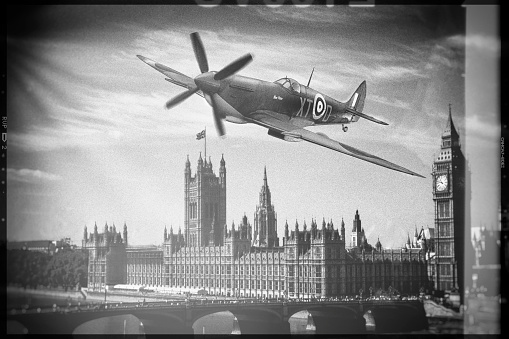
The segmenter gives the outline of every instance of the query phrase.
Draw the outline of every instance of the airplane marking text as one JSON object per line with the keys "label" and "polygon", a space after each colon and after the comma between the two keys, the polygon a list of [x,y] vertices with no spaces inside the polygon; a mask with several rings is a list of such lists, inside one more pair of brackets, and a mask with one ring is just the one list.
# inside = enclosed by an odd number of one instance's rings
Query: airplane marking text
{"label": "airplane marking text", "polygon": [[299,110],[295,116],[303,116],[304,108],[304,107],[307,102],[307,108],[306,113],[303,117],[307,117],[309,113],[309,111],[313,103],[314,102],[310,99],[308,99],[301,97],[300,98],[301,102],[301,106]]}

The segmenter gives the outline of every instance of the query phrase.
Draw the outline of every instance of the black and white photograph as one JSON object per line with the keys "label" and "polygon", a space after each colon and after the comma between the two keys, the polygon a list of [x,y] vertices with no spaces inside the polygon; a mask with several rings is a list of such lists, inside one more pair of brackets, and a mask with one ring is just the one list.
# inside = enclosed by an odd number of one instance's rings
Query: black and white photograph
{"label": "black and white photograph", "polygon": [[66,4],[7,7],[5,113],[2,117],[2,199],[7,207],[2,217],[6,269],[5,310],[8,334],[110,334],[146,336],[172,334],[305,334],[309,335],[382,334],[501,334],[501,310],[507,301],[501,290],[501,254],[506,246],[507,208],[501,201],[501,177],[505,170],[503,127],[501,123],[499,7],[495,5],[377,5],[375,1],[315,4],[311,1],[197,1],[183,5],[120,5]]}

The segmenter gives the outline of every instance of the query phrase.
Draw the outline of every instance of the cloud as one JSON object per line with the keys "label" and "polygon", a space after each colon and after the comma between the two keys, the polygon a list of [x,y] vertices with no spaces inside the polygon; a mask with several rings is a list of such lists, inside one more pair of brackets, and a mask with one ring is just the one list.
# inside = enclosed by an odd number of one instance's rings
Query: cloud
{"label": "cloud", "polygon": [[467,136],[468,138],[473,140],[477,140],[481,139],[490,143],[496,147],[498,147],[498,143],[500,136],[501,130],[500,121],[497,122],[498,114],[494,113],[483,112],[483,115],[475,114],[467,114],[465,123]]}
{"label": "cloud", "polygon": [[446,39],[446,43],[451,46],[459,48],[470,48],[479,50],[499,56],[501,49],[501,43],[500,39],[495,37],[486,35],[478,34],[469,34],[465,35],[455,35],[451,36]]}
{"label": "cloud", "polygon": [[374,101],[387,105],[398,108],[405,109],[410,109],[411,105],[408,103],[398,99],[394,99],[392,100],[382,96],[376,95],[371,95],[369,98]]}
{"label": "cloud", "polygon": [[427,76],[424,74],[422,74],[420,70],[416,68],[399,66],[390,65],[388,66],[380,66],[373,70],[372,69],[372,73],[374,77],[382,80],[388,80],[407,79],[410,77],[424,78]]}
{"label": "cloud", "polygon": [[326,8],[322,6],[312,6],[304,8],[295,6],[284,6],[275,8],[273,7],[269,8],[264,6],[252,6],[253,12],[265,21],[278,22],[286,22],[287,24],[298,25],[308,25],[311,23],[315,25],[349,24],[353,24],[352,19],[353,12],[347,8],[343,11],[334,10],[330,8]]}
{"label": "cloud", "polygon": [[25,169],[19,169],[7,168],[7,176],[8,180],[11,180],[19,182],[32,183],[36,183],[46,181],[58,181],[62,179],[60,176],[50,173],[39,170]]}

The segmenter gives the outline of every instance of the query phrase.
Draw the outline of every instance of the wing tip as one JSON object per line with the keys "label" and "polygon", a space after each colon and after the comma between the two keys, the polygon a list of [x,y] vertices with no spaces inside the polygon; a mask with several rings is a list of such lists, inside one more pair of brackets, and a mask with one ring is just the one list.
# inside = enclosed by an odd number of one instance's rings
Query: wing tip
{"label": "wing tip", "polygon": [[409,170],[408,169],[406,173],[412,175],[412,176],[416,176],[422,178],[426,178],[426,177],[417,173],[413,172]]}

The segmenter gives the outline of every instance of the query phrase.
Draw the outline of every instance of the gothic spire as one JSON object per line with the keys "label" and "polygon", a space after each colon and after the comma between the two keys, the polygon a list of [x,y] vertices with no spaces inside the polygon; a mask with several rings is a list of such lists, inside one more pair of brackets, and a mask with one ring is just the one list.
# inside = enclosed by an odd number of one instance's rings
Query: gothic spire
{"label": "gothic spire", "polygon": [[446,127],[442,135],[442,139],[443,138],[451,137],[456,138],[459,136],[454,125],[452,118],[451,108],[451,104],[449,104],[449,111],[447,123]]}

